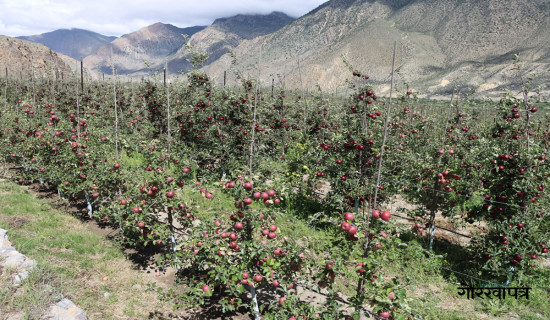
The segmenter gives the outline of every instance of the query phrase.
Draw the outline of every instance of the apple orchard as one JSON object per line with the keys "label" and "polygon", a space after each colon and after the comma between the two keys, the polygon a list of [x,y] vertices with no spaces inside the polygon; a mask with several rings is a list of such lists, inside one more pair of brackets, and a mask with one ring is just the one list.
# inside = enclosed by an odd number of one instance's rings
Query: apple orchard
{"label": "apple orchard", "polygon": [[[222,313],[242,312],[267,319],[359,319],[361,314],[390,319],[413,319],[422,315],[410,305],[405,276],[386,276],[386,268],[407,249],[412,238],[424,239],[422,251],[430,258],[437,215],[458,226],[484,225],[466,246],[470,271],[496,282],[520,280],[528,284],[532,271],[548,254],[550,222],[548,211],[550,119],[524,88],[521,99],[507,93],[497,101],[454,100],[443,102],[424,101],[404,84],[392,101],[378,96],[368,77],[357,70],[350,70],[350,94],[345,97],[285,92],[284,87],[266,88],[256,81],[241,76],[239,85],[231,88],[215,86],[207,75],[194,69],[182,80],[167,84],[156,81],[126,82],[119,79],[82,84],[75,80],[2,81],[4,103],[0,111],[0,163],[12,170],[14,180],[21,184],[39,183],[73,203],[84,203],[88,214],[118,230],[120,245],[141,248],[154,245],[163,255],[158,265],[177,268],[180,285],[169,291],[159,291],[159,296],[181,307],[194,307],[213,299]],[[301,300],[297,287],[313,288],[324,293],[324,300],[314,304]],[[298,224],[307,230],[322,230],[325,237],[315,246],[297,232]],[[398,197],[415,209],[398,209],[389,204]],[[397,213],[412,220],[405,230],[397,221]],[[204,210],[210,202],[216,204],[216,212]],[[341,294],[342,286],[348,287],[345,297]]]}

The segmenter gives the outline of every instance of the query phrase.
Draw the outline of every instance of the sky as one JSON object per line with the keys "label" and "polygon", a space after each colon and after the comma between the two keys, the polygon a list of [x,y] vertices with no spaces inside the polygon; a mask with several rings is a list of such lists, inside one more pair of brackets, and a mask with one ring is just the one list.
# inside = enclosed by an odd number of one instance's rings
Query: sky
{"label": "sky", "polygon": [[314,9],[327,0],[241,0],[237,1],[219,0],[202,0],[198,1],[180,0],[69,0],[0,0],[0,34],[10,36],[25,36],[49,32],[59,29],[80,28],[111,36],[121,36],[157,22],[169,23],[179,27],[186,27],[200,25],[209,25],[217,18],[228,17],[238,14],[266,14],[276,11],[281,11],[293,17],[299,17]]}

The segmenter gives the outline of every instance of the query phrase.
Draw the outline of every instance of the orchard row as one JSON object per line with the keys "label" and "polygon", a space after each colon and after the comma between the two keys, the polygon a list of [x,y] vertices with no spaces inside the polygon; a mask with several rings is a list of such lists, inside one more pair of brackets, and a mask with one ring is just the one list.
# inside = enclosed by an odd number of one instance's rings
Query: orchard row
{"label": "orchard row", "polygon": [[[5,105],[0,111],[0,161],[17,170],[16,180],[23,184],[39,182],[73,201],[86,201],[89,214],[119,229],[121,243],[138,247],[152,245],[167,248],[163,262],[179,268],[186,288],[163,295],[180,303],[201,303],[212,294],[220,295],[220,306],[225,312],[245,308],[257,316],[277,319],[316,318],[323,319],[358,318],[366,304],[375,305],[374,313],[383,318],[402,319],[420,316],[409,306],[405,291],[397,279],[386,281],[383,276],[389,250],[397,250],[400,242],[387,204],[398,194],[421,209],[406,212],[416,220],[414,230],[421,238],[433,230],[437,211],[459,224],[484,222],[488,230],[472,239],[472,258],[491,276],[504,279],[513,269],[516,274],[528,274],[530,267],[547,254],[550,236],[548,209],[550,118],[529,100],[506,95],[498,102],[455,101],[436,103],[419,100],[411,89],[392,101],[378,97],[366,76],[355,70],[350,85],[354,93],[344,99],[322,95],[303,97],[287,94],[282,88],[275,96],[266,96],[254,80],[243,80],[241,89],[216,88],[205,74],[195,71],[188,73],[187,82],[162,85],[148,81],[137,83],[92,83],[81,93],[77,82],[37,83],[32,87],[3,82]],[[308,256],[305,242],[290,237],[276,224],[277,219],[293,220],[291,206],[308,201],[300,216],[311,217],[321,211],[320,219],[334,236],[334,251],[327,256],[320,252]],[[297,299],[296,285],[305,281],[329,291],[326,302],[317,307]],[[353,311],[342,311],[334,283],[343,278],[355,280],[357,289],[351,300]],[[201,211],[193,194],[201,194],[205,201],[231,202],[231,207],[212,215]],[[280,296],[268,304],[258,305],[257,292],[272,286]]]}

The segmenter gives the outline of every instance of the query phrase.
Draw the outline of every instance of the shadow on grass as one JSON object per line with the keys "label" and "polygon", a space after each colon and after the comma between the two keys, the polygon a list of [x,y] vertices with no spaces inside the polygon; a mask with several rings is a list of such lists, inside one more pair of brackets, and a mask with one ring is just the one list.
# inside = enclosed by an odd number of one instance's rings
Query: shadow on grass
{"label": "shadow on grass", "polygon": [[[118,229],[114,227],[109,223],[94,219],[88,216],[88,209],[86,200],[82,197],[75,198],[60,203],[57,191],[53,188],[36,183],[27,185],[30,192],[39,199],[44,200],[57,209],[66,211],[81,221],[87,224],[90,231],[105,237],[111,241],[116,242],[119,234]],[[136,267],[149,273],[153,270],[157,269],[156,260],[160,255],[169,252],[170,248],[166,245],[162,246],[142,246],[136,247],[122,246],[125,255]]]}
{"label": "shadow on grass", "polygon": [[323,230],[327,229],[331,229],[335,226],[331,223],[323,221],[323,219],[332,215],[338,210],[334,206],[327,202],[299,193],[290,196],[286,201],[288,201],[287,208],[288,213],[305,222],[309,225]]}
{"label": "shadow on grass", "polygon": [[465,284],[480,283],[481,279],[487,279],[484,283],[495,282],[493,278],[487,275],[484,276],[479,274],[480,266],[478,262],[474,260],[468,248],[451,242],[448,239],[435,237],[433,241],[433,250],[429,251],[429,236],[419,238],[415,233],[408,231],[401,234],[400,239],[406,243],[411,243],[415,241],[422,245],[422,250],[421,254],[413,254],[409,252],[413,259],[425,261],[425,259],[431,259],[438,260],[437,263],[431,265],[433,272],[442,275],[445,280],[452,282],[459,282]]}

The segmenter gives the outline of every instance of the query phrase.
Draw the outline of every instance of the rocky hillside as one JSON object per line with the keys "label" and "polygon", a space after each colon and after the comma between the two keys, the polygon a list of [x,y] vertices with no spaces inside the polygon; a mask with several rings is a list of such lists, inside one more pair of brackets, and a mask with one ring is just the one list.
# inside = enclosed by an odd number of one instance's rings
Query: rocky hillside
{"label": "rocky hillside", "polygon": [[108,44],[99,48],[96,52],[91,55],[87,56],[84,60],[85,67],[96,72],[103,72],[107,74],[111,74],[111,65],[114,64],[117,74],[123,74],[138,73],[145,74],[151,71],[158,71],[162,69],[166,60],[170,60],[170,56],[174,55],[184,44],[184,39],[183,35],[191,36],[205,27],[201,27],[179,28],[170,24],[157,23],[143,28],[137,31],[120,37]]}
{"label": "rocky hillside", "polygon": [[238,15],[227,18],[221,18],[214,21],[214,23],[203,30],[195,34],[191,39],[191,43],[197,46],[208,53],[210,62],[217,60],[230,49],[236,47],[245,40],[249,40],[275,32],[295,20],[282,12],[274,12],[267,15]]}
{"label": "rocky hillside", "polygon": [[102,46],[107,44],[116,39],[114,36],[107,36],[87,30],[72,28],[74,29],[61,29],[37,35],[27,36],[21,36],[17,38],[43,44],[53,50],[78,60],[93,53]]}
{"label": "rocky hillside", "polygon": [[[398,42],[397,62],[400,72],[398,81],[406,81],[419,91],[448,94],[456,87],[464,91],[473,89],[479,92],[494,92],[508,88],[518,88],[517,72],[512,70],[512,54],[520,53],[526,73],[536,72],[538,76],[533,85],[549,84],[550,54],[550,0],[373,0],[331,0],[274,33],[258,38],[243,41],[235,50],[238,62],[237,68],[242,72],[251,72],[256,69],[261,47],[263,80],[270,82],[274,74],[288,88],[314,88],[318,83],[325,92],[346,88],[345,80],[350,75],[342,60],[343,54],[353,66],[368,73],[383,93],[388,91],[394,40]],[[205,68],[216,78],[220,71],[229,69],[231,60],[226,54]]]}
{"label": "rocky hillside", "polygon": [[29,79],[34,69],[34,78],[45,77],[54,77],[54,72],[70,74],[71,69],[61,58],[57,53],[43,45],[15,38],[0,35],[0,57],[1,77],[5,77],[5,69],[8,68],[8,77],[20,79],[19,78]]}
{"label": "rocky hillside", "polygon": [[[269,34],[278,30],[295,19],[279,12],[275,12],[267,15],[238,15],[233,17],[217,19],[213,24],[207,27],[194,27],[181,29],[171,25],[159,23],[143,28],[136,32],[121,37],[102,47],[93,54],[84,59],[85,67],[110,74],[111,62],[113,60],[118,74],[144,75],[162,71],[166,62],[170,73],[176,74],[182,70],[188,70],[190,66],[184,57],[185,53],[183,34],[187,35],[190,41],[209,54],[208,63],[213,62],[226,53],[231,48],[238,46],[242,41]],[[111,49],[114,53],[111,59]]]}
{"label": "rocky hillside", "polygon": [[[278,11],[267,15],[241,15],[218,19],[208,27],[179,28],[168,24],[157,23],[121,37],[101,47],[84,59],[85,66],[97,76],[102,73],[111,74],[111,65],[115,66],[117,73],[138,76],[160,73],[166,62],[172,76],[190,67],[185,59],[184,34],[188,35],[190,42],[210,56],[204,68],[213,79],[221,83],[226,70],[232,75],[232,68],[244,75],[257,75],[257,61],[261,60],[261,77],[264,83],[271,83],[272,78],[289,89],[319,89],[329,92],[344,92],[350,73],[343,62],[343,55],[355,68],[370,75],[380,94],[387,94],[390,86],[391,62],[394,42],[397,42],[397,84],[408,83],[415,90],[431,96],[448,96],[456,88],[463,92],[475,91],[483,95],[494,95],[506,89],[519,90],[520,79],[512,64],[514,54],[520,54],[523,74],[537,74],[531,88],[550,94],[550,14],[550,0],[331,0],[296,20]],[[232,65],[230,50],[235,54],[238,64]]]}

